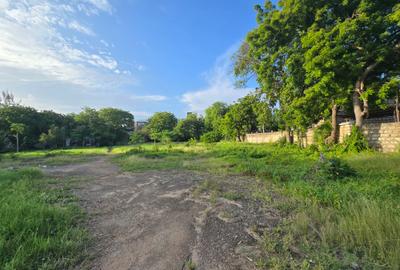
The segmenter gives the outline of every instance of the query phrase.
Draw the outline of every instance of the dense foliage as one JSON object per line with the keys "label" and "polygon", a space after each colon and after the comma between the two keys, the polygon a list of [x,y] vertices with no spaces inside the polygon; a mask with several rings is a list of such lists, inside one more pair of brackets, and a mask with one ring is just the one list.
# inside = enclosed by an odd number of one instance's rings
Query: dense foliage
{"label": "dense foliage", "polygon": [[126,144],[129,139],[129,133],[133,128],[133,115],[128,112],[122,110],[111,108],[106,108],[98,110],[86,108],[78,114],[70,114],[66,115],[60,114],[50,111],[38,111],[33,108],[23,106],[9,101],[0,103],[0,151],[6,151],[22,149],[29,149],[52,148],[71,146],[91,146],[95,145],[99,146],[108,145]]}
{"label": "dense foliage", "polygon": [[268,0],[263,7],[256,5],[258,26],[248,34],[236,57],[235,71],[240,83],[245,83],[251,75],[255,75],[261,91],[265,94],[271,108],[278,106],[286,129],[303,131],[312,124],[331,115],[333,125],[332,136],[336,134],[336,114],[338,110],[353,111],[356,126],[360,128],[373,107],[387,107],[387,100],[396,96],[399,92],[400,58],[400,5],[397,0],[380,1],[372,0],[341,1],[303,0],[281,0],[276,7]]}

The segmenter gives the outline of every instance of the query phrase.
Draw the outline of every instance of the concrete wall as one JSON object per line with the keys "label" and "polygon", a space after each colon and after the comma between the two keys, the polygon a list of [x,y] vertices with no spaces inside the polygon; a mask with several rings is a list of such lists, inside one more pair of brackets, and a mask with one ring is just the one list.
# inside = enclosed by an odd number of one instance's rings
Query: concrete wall
{"label": "concrete wall", "polygon": [[[362,131],[368,142],[371,147],[377,150],[384,152],[394,152],[400,149],[400,123],[375,123],[367,123],[363,126]],[[343,142],[345,137],[350,134],[351,130],[351,124],[341,124],[340,127],[340,131],[339,142]]]}
{"label": "concrete wall", "polygon": [[[372,121],[363,125],[362,132],[366,137],[371,147],[379,151],[386,152],[394,152],[400,150],[400,123],[377,123]],[[246,141],[252,143],[269,143],[278,142],[282,138],[286,138],[286,132],[282,131],[277,132],[246,134]],[[338,139],[341,144],[346,137],[351,133],[352,123],[343,123],[339,125],[339,130]],[[297,143],[301,142],[302,146],[307,146],[313,143],[313,129],[309,129],[304,137],[300,138],[295,135],[294,141]]]}
{"label": "concrete wall", "polygon": [[255,143],[272,143],[277,142],[281,139],[286,137],[286,132],[282,131],[277,131],[279,132],[260,133],[258,133],[246,134],[246,138],[244,139],[248,142]]}

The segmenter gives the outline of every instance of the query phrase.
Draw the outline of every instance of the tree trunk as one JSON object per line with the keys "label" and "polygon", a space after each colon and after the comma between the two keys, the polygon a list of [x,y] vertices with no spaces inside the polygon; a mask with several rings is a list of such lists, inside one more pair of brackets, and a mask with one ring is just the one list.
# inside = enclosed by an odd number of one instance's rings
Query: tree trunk
{"label": "tree trunk", "polygon": [[395,110],[396,122],[400,122],[400,103],[399,105],[400,101],[399,95],[400,89],[397,93],[395,106]]}
{"label": "tree trunk", "polygon": [[286,139],[289,144],[293,144],[294,140],[294,137],[293,132],[290,128],[286,128],[287,133],[287,137]]}
{"label": "tree trunk", "polygon": [[237,139],[240,143],[241,141],[241,136],[239,131],[237,131]]}
{"label": "tree trunk", "polygon": [[327,141],[329,143],[335,143],[337,142],[338,128],[337,119],[337,115],[338,107],[336,103],[333,103],[333,105],[331,111],[331,121],[332,129],[331,134]]}
{"label": "tree trunk", "polygon": [[363,124],[364,117],[368,117],[369,111],[368,101],[367,98],[362,99],[362,95],[365,91],[365,80],[366,80],[368,76],[378,64],[378,62],[377,62],[368,66],[363,73],[356,82],[352,100],[353,100],[353,107],[355,118],[355,126],[359,128],[361,128]]}
{"label": "tree trunk", "polygon": [[364,117],[368,115],[368,102],[365,98],[362,102],[361,98],[361,94],[364,92],[363,85],[364,83],[360,81],[359,80],[356,84],[356,88],[353,94],[353,107],[355,118],[355,126],[359,128],[361,128],[363,124]]}
{"label": "tree trunk", "polygon": [[17,132],[16,137],[16,150],[18,154],[19,151],[19,135]]}

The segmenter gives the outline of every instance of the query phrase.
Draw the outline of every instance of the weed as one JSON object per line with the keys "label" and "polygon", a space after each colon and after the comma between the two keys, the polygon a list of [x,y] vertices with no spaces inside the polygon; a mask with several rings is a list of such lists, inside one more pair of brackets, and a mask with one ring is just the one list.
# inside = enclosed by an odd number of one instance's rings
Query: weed
{"label": "weed", "polygon": [[[358,144],[349,141],[346,152],[340,147],[325,147],[323,160],[319,156],[320,149],[314,148],[302,149],[296,146],[284,144],[283,146],[267,144],[258,145],[224,142],[213,144],[190,143],[161,145],[145,144],[133,147],[129,146],[115,147],[110,155],[114,155],[114,161],[127,171],[162,170],[178,169],[195,170],[217,174],[222,177],[226,174],[243,174],[255,176],[260,180],[252,196],[278,209],[285,218],[275,230],[265,232],[264,251],[268,255],[257,263],[263,267],[281,269],[348,269],[352,268],[373,269],[399,269],[400,261],[399,231],[400,215],[399,205],[400,201],[400,153],[385,154],[368,151],[357,153],[350,149],[365,149]],[[45,157],[46,151],[24,152],[13,155],[5,154],[1,163],[2,167],[40,160],[54,161],[58,158],[61,163],[70,157],[78,158],[108,154],[105,148],[66,149],[61,153],[57,151],[52,151],[56,156]],[[221,185],[216,179],[207,179],[199,185],[193,193],[198,196],[203,193],[209,194],[211,202],[215,203],[219,195],[229,199],[240,199],[240,194],[232,192],[223,192]],[[271,189],[282,194],[277,198],[271,195]]]}
{"label": "weed", "polygon": [[184,269],[187,270],[195,270],[196,268],[196,264],[190,259],[186,261]]}
{"label": "weed", "polygon": [[74,266],[84,255],[83,251],[87,238],[86,231],[81,227],[80,222],[84,216],[75,203],[74,197],[64,191],[49,188],[51,181],[45,178],[39,170],[26,168],[16,171],[10,171],[0,170],[0,255],[0,269],[67,269]]}
{"label": "weed", "polygon": [[359,152],[363,151],[368,150],[370,149],[367,140],[358,127],[354,126],[353,125],[350,135],[346,137],[344,141],[342,146],[343,152]]}
{"label": "weed", "polygon": [[316,181],[322,182],[332,180],[338,180],[342,179],[346,177],[355,176],[355,171],[345,162],[338,158],[325,158],[321,153],[321,156],[312,169],[311,172],[310,178]]}
{"label": "weed", "polygon": [[226,199],[234,201],[239,200],[243,197],[242,194],[235,192],[229,191],[231,192],[226,192],[222,193],[222,197]]}

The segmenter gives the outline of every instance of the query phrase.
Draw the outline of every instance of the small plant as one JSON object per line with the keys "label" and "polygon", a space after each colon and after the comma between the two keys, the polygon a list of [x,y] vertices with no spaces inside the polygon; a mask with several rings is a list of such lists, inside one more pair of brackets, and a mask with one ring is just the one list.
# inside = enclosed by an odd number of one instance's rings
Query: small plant
{"label": "small plant", "polygon": [[359,128],[355,126],[353,126],[350,135],[345,138],[343,145],[343,152],[360,152],[365,151],[370,149],[367,140]]}
{"label": "small plant", "polygon": [[316,144],[312,144],[308,146],[307,149],[308,150],[312,153],[315,153],[319,151],[318,146]]}
{"label": "small plant", "polygon": [[161,151],[160,150],[159,146],[156,144],[154,144],[152,151],[157,152]]}
{"label": "small plant", "polygon": [[287,139],[286,137],[282,137],[275,143],[279,146],[282,147],[286,146],[288,142],[287,143]]}
{"label": "small plant", "polygon": [[197,144],[197,140],[193,138],[192,138],[190,139],[189,139],[185,145],[188,147],[193,146],[195,146]]}
{"label": "small plant", "polygon": [[348,164],[341,160],[337,158],[330,158],[328,159],[324,157],[322,152],[320,158],[312,169],[312,179],[320,181],[333,180],[338,180],[347,177],[356,175],[354,171]]}
{"label": "small plant", "polygon": [[125,155],[132,155],[140,153],[143,153],[144,151],[144,149],[140,146],[133,148],[126,152],[125,151]]}
{"label": "small plant", "polygon": [[239,193],[233,192],[224,192],[222,195],[224,198],[232,201],[240,200],[242,197],[243,196]]}
{"label": "small plant", "polygon": [[184,269],[187,270],[195,270],[196,268],[196,264],[190,259],[186,261]]}
{"label": "small plant", "polygon": [[330,135],[332,130],[332,126],[330,122],[325,122],[319,126],[314,130],[314,134],[313,139],[315,144],[319,146],[326,144],[326,140]]}

